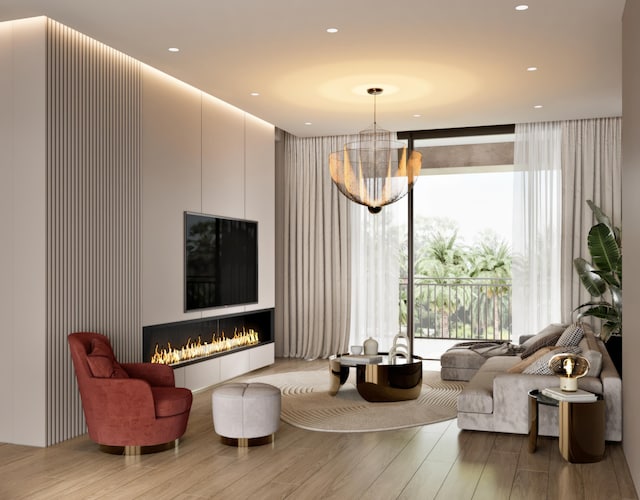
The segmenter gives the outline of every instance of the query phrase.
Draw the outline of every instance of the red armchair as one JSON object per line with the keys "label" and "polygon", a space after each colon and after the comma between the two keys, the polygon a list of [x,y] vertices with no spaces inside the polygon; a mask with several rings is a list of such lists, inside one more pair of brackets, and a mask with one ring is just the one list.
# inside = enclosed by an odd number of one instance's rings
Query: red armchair
{"label": "red armchair", "polygon": [[116,360],[108,338],[98,333],[80,332],[69,334],[68,340],[89,433],[92,440],[106,447],[153,447],[164,444],[170,444],[183,435],[186,429],[192,402],[192,393],[189,389],[175,387],[173,370],[170,366],[147,363],[127,363],[119,364]]}

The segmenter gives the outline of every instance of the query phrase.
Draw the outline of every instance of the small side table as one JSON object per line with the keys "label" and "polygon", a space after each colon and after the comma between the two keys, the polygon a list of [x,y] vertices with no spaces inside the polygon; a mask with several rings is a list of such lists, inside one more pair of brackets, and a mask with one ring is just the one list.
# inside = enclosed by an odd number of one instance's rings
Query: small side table
{"label": "small side table", "polygon": [[538,404],[559,407],[559,450],[564,459],[572,463],[590,463],[600,461],[604,455],[605,447],[604,431],[605,427],[605,406],[603,398],[598,395],[598,400],[591,402],[578,402],[560,401],[544,395],[538,389],[529,391],[529,441],[528,448],[530,453],[535,452],[537,444],[539,417]]}

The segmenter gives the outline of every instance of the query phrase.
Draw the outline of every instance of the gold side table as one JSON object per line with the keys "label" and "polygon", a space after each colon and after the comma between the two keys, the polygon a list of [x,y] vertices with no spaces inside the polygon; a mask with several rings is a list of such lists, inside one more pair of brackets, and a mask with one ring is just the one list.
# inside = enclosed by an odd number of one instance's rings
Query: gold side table
{"label": "gold side table", "polygon": [[529,453],[536,452],[539,419],[538,404],[559,407],[559,450],[564,459],[572,463],[587,463],[598,462],[603,458],[605,449],[605,402],[599,394],[598,400],[591,402],[581,402],[559,401],[544,395],[538,389],[529,391]]}

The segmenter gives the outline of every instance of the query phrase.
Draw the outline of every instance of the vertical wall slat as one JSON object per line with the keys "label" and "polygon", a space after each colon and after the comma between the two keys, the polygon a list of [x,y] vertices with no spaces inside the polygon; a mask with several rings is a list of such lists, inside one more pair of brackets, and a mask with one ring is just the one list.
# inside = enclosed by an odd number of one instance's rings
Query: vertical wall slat
{"label": "vertical wall slat", "polygon": [[82,408],[67,344],[67,335],[74,331],[98,331],[109,336],[119,359],[123,361],[141,360],[141,266],[140,257],[141,181],[140,108],[141,70],[140,63],[50,19],[47,25],[47,337],[47,445],[54,444],[86,432]]}

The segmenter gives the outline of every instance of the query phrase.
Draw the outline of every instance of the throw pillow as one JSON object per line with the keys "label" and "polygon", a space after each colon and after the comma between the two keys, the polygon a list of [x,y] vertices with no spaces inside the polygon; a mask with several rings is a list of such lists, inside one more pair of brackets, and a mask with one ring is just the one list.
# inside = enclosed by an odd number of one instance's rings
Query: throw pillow
{"label": "throw pillow", "polygon": [[511,367],[506,371],[509,373],[521,373],[538,359],[548,353],[555,350],[559,350],[561,347],[551,346],[546,346],[539,349],[531,355],[517,363]]}
{"label": "throw pillow", "polygon": [[581,325],[581,323],[575,323],[566,328],[566,329],[559,338],[556,343],[557,346],[577,346],[583,338],[584,334],[584,330]]}
{"label": "throw pillow", "polygon": [[105,356],[89,354],[87,357],[87,361],[91,372],[94,377],[101,378],[111,378],[114,370],[113,363],[111,359]]}
{"label": "throw pillow", "polygon": [[112,349],[107,343],[99,339],[92,339],[92,351],[87,356],[87,361],[93,376],[99,378],[129,378],[127,373],[115,359]]}
{"label": "throw pillow", "polygon": [[561,324],[553,323],[548,325],[543,329],[534,335],[530,336],[528,339],[521,343],[521,347],[526,349],[532,344],[536,342],[541,338],[551,334],[558,333],[562,333],[567,328],[568,324]]}
{"label": "throw pillow", "polygon": [[552,330],[550,332],[540,336],[535,341],[530,343],[522,353],[520,358],[524,359],[530,356],[538,350],[543,347],[550,346],[554,346],[561,336],[563,331],[564,330]]}
{"label": "throw pillow", "polygon": [[555,375],[548,366],[548,362],[554,355],[562,353],[571,353],[578,354],[581,352],[581,348],[577,346],[562,346],[562,348],[552,350],[539,358],[521,373],[527,374],[548,375]]}

